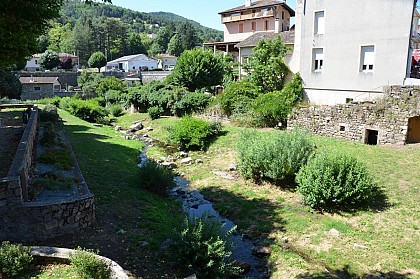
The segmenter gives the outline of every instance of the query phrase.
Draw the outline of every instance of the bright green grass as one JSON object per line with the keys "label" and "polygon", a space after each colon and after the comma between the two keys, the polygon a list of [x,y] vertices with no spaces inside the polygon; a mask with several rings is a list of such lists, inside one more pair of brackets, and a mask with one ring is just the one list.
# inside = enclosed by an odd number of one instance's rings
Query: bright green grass
{"label": "bright green grass", "polygon": [[[166,239],[172,235],[174,228],[182,223],[183,216],[181,206],[171,199],[157,196],[140,188],[138,183],[141,179],[137,165],[137,157],[144,144],[138,141],[123,139],[123,134],[115,131],[109,127],[96,127],[89,123],[72,116],[63,110],[59,112],[64,121],[66,134],[69,138],[89,188],[95,196],[97,212],[97,220],[104,223],[113,222],[120,228],[124,229],[133,243],[139,240],[147,241],[154,250]],[[114,220],[106,220],[110,216],[119,216]]]}
{"label": "bright green grass", "polygon": [[80,277],[71,265],[50,265],[46,267],[35,276],[32,276],[28,278],[35,279],[64,279],[62,278],[69,279],[76,279],[80,278]]}
{"label": "bright green grass", "polygon": [[[420,278],[420,213],[419,209],[420,165],[420,149],[418,145],[395,146],[370,146],[358,143],[323,137],[312,137],[319,150],[338,150],[352,155],[367,165],[377,187],[381,189],[388,200],[372,202],[370,211],[319,213],[302,204],[300,196],[292,190],[264,183],[258,185],[240,178],[236,181],[223,179],[211,173],[212,169],[227,170],[230,164],[236,162],[236,143],[242,128],[226,126],[224,135],[220,136],[210,147],[207,152],[189,152],[193,159],[203,158],[204,163],[190,166],[182,166],[178,169],[190,180],[193,187],[199,188],[221,213],[235,222],[241,232],[256,237],[265,236],[275,240],[270,261],[274,278],[337,278],[338,274],[347,274],[347,276],[362,276],[368,274],[376,274],[387,278],[398,276],[408,278]],[[148,122],[155,130],[149,134],[164,142],[166,136],[164,126],[173,125],[175,118],[163,118]],[[335,237],[325,233],[334,228],[340,232],[340,237]],[[286,236],[289,242],[283,248],[280,240]],[[355,248],[354,244],[366,245],[368,249]]]}

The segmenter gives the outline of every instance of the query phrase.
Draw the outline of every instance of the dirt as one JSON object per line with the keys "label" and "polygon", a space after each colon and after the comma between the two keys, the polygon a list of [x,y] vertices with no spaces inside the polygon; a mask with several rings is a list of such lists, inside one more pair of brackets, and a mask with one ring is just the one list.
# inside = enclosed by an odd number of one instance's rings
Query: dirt
{"label": "dirt", "polygon": [[19,116],[20,112],[16,112],[12,113],[8,112],[2,112],[0,115],[1,120],[0,135],[0,178],[6,177],[12,163],[24,129],[22,121]]}

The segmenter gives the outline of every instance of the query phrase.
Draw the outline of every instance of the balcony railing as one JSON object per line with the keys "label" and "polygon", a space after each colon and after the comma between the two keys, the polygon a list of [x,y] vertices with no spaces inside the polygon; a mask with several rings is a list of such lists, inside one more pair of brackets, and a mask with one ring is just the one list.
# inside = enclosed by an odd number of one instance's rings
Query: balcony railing
{"label": "balcony railing", "polygon": [[252,19],[256,19],[269,17],[273,17],[274,15],[274,11],[270,10],[270,11],[263,12],[259,12],[241,15],[231,16],[226,16],[222,17],[222,23],[225,23],[239,21]]}

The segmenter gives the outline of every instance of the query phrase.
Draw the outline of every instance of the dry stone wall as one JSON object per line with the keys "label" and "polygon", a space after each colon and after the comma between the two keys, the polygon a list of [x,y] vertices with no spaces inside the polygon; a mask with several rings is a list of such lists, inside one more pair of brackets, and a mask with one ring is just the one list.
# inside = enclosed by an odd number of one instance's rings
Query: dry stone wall
{"label": "dry stone wall", "polygon": [[77,169],[79,185],[81,189],[81,195],[70,199],[56,200],[53,202],[32,202],[28,201],[28,183],[33,166],[34,154],[34,148],[36,139],[38,119],[38,109],[35,107],[31,115],[22,137],[17,151],[7,177],[0,179],[0,240],[25,241],[32,241],[50,238],[66,234],[72,233],[93,223],[95,218],[95,211],[94,196],[89,191],[78,166],[77,161],[75,165]]}
{"label": "dry stone wall", "polygon": [[420,115],[420,86],[403,87],[399,86],[384,87],[385,98],[384,97],[373,102],[341,104],[333,106],[313,106],[299,109],[294,111],[288,121],[288,129],[291,130],[297,127],[306,129],[315,134],[369,143],[371,135],[376,136],[376,144],[405,144],[407,137],[409,118]]}

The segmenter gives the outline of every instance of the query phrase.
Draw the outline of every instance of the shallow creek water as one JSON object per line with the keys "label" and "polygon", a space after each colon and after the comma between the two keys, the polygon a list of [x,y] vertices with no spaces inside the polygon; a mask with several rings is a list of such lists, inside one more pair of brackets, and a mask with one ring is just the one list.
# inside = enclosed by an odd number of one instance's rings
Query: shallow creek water
{"label": "shallow creek water", "polygon": [[[185,213],[187,213],[190,218],[198,218],[204,215],[224,225],[222,230],[229,230],[236,226],[232,221],[222,216],[213,208],[213,204],[202,195],[199,190],[191,190],[189,181],[179,176],[175,176],[174,180],[177,185],[169,191],[170,196],[181,202]],[[259,279],[268,278],[266,270],[266,264],[264,260],[254,256],[252,252],[254,245],[251,240],[235,232],[230,237],[234,247],[233,250],[233,257],[237,262],[248,264],[250,268],[244,275],[245,278],[251,278]],[[139,155],[140,159],[139,167],[145,166],[143,165],[147,163],[147,157],[145,150]]]}

